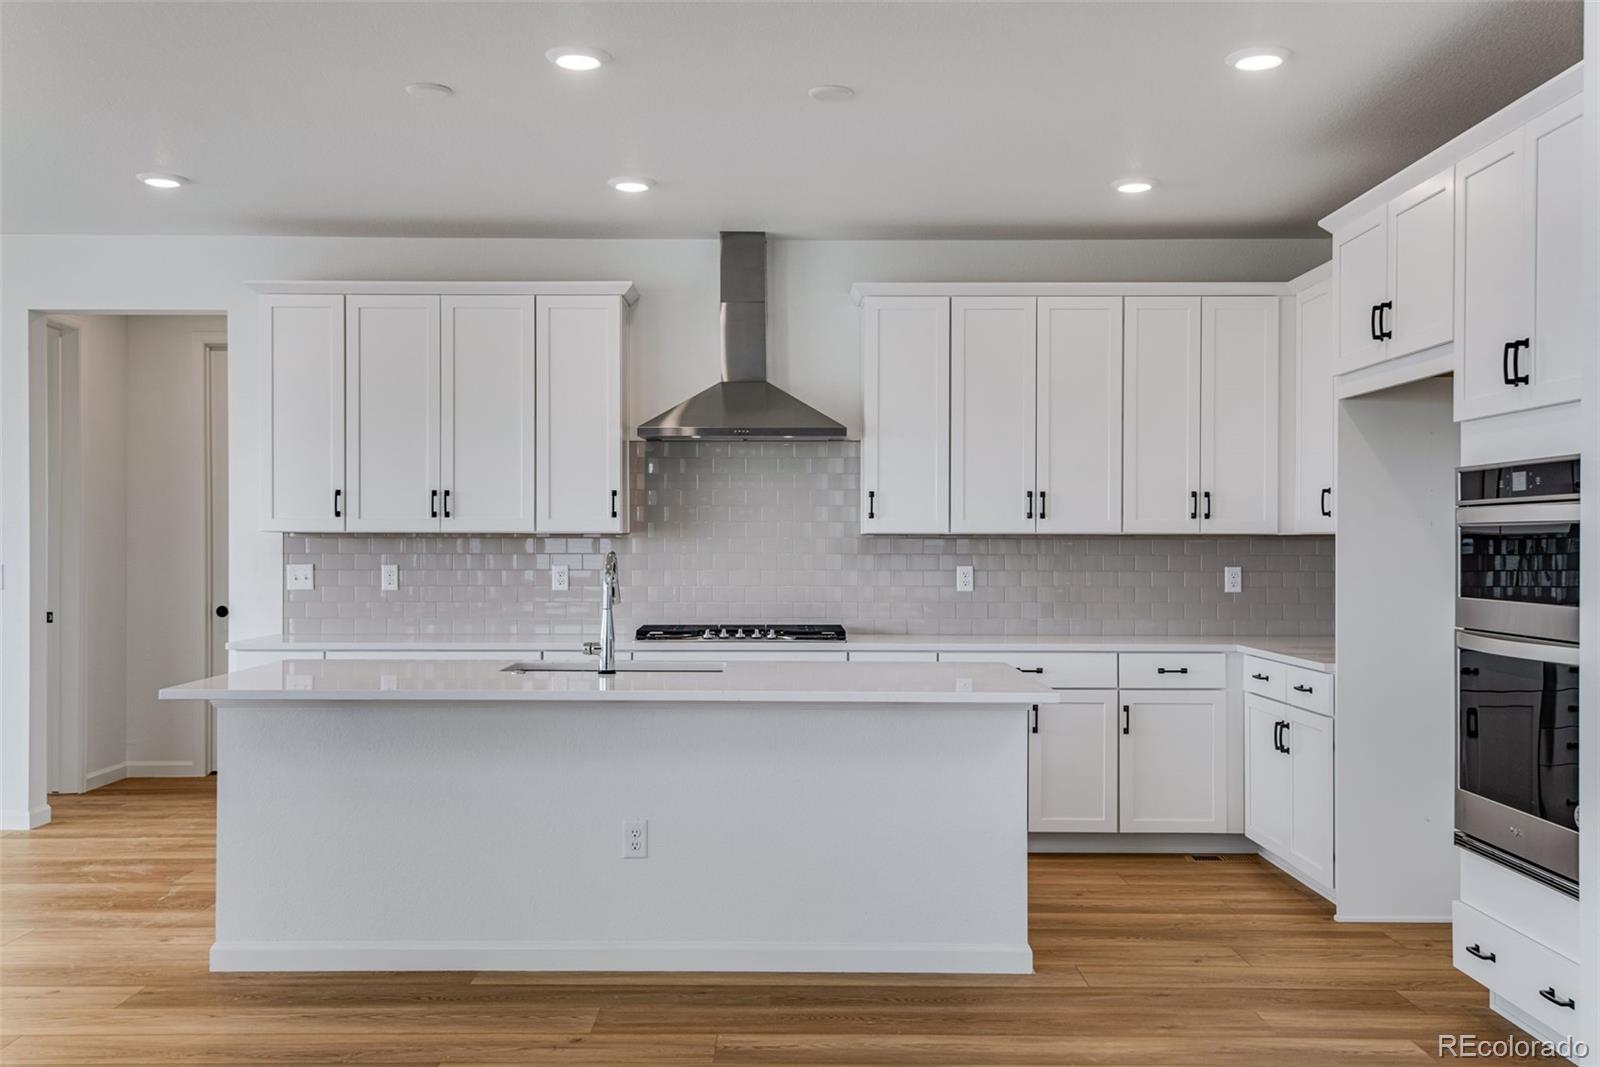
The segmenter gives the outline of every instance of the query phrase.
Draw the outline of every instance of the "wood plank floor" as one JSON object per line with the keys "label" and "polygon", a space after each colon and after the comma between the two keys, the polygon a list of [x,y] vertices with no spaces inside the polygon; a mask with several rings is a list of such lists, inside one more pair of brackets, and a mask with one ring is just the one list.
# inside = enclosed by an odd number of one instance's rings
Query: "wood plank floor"
{"label": "wood plank floor", "polygon": [[1447,926],[1335,925],[1328,905],[1254,857],[1034,856],[1031,865],[1031,935],[1037,974],[1001,977],[551,974],[210,975],[205,966],[214,920],[214,779],[125,781],[88,795],[53,797],[54,822],[31,834],[0,834],[0,1062],[98,1064],[708,1064],[1261,1065],[1271,1067],[1423,1062],[1433,1058],[1439,1033],[1505,1036],[1509,1026],[1487,1008],[1487,993],[1452,969]]}

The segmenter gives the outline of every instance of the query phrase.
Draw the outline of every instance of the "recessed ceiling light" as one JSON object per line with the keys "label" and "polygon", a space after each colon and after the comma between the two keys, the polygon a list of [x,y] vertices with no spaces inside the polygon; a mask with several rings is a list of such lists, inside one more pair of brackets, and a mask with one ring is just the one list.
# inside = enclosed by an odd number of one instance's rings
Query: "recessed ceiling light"
{"label": "recessed ceiling light", "polygon": [[854,90],[848,86],[832,84],[813,86],[807,91],[810,98],[819,102],[840,102],[850,100],[855,94]]}
{"label": "recessed ceiling light", "polygon": [[610,186],[621,193],[635,194],[642,193],[649,190],[654,184],[650,179],[638,177],[616,177],[609,180]]}
{"label": "recessed ceiling light", "polygon": [[1235,69],[1246,72],[1260,72],[1274,69],[1282,65],[1291,54],[1288,50],[1274,47],[1252,47],[1233,52],[1226,57],[1226,63]]}
{"label": "recessed ceiling light", "polygon": [[149,187],[166,190],[175,189],[190,183],[190,179],[179,175],[160,172],[145,172],[137,175],[138,180]]}
{"label": "recessed ceiling light", "polygon": [[1128,194],[1139,194],[1149,192],[1153,188],[1154,182],[1148,179],[1130,178],[1117,181],[1113,185],[1117,192]]}
{"label": "recessed ceiling light", "polygon": [[611,60],[611,56],[606,52],[598,49],[585,47],[558,47],[549,49],[545,54],[548,60],[565,70],[582,72],[595,70]]}
{"label": "recessed ceiling light", "polygon": [[442,83],[426,82],[419,82],[406,85],[404,90],[410,95],[420,98],[442,98],[452,96],[455,90],[450,86]]}

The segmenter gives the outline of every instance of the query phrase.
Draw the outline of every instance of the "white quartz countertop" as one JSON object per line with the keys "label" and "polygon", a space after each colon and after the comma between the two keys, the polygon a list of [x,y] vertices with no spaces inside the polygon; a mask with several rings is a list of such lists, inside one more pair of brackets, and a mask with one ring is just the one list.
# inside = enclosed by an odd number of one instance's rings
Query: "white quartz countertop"
{"label": "white quartz countertop", "polygon": [[289,660],[162,689],[160,699],[229,702],[594,702],[998,704],[1057,703],[1061,694],[1001,663],[729,663],[720,671],[668,672],[623,672],[603,677],[592,671],[505,672],[501,661]]}
{"label": "white quartz countertop", "polygon": [[[1240,652],[1331,673],[1335,667],[1335,649],[1333,637],[1239,637],[971,635],[898,635],[864,634],[839,642],[751,642],[715,641],[643,642],[619,639],[617,649],[645,656],[668,655],[673,651],[720,651],[735,661],[741,652],[772,653],[814,651],[874,652],[881,651],[1018,652]],[[457,635],[334,638],[273,635],[229,642],[230,650],[245,652],[350,652],[505,651],[510,657],[524,652],[577,651],[586,638],[575,636],[523,637]]]}

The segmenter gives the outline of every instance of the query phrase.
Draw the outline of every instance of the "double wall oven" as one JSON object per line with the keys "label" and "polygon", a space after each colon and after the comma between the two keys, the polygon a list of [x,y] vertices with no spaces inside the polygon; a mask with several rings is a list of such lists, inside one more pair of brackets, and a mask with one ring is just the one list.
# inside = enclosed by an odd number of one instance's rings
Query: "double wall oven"
{"label": "double wall oven", "polygon": [[1578,875],[1578,647],[1580,508],[1579,462],[1575,457],[1460,470],[1458,474],[1457,719],[1456,842],[1575,895]]}

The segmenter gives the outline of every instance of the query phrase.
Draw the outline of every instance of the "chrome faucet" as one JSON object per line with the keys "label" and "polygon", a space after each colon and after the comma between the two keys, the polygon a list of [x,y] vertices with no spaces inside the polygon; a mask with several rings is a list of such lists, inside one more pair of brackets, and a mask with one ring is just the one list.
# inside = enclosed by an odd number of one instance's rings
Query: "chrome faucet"
{"label": "chrome faucet", "polygon": [[613,606],[620,598],[618,578],[618,557],[612,550],[606,556],[603,574],[600,631],[600,641],[586,643],[585,651],[599,656],[598,670],[601,675],[615,674],[615,635]]}

